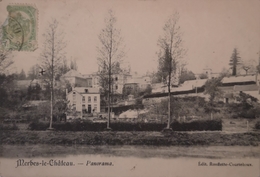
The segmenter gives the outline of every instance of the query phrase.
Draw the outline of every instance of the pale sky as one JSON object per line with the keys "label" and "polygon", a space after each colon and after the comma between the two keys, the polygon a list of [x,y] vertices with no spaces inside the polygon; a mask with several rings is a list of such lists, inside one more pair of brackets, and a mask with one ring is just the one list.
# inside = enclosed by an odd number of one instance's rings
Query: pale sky
{"label": "pale sky", "polygon": [[213,72],[220,72],[224,66],[228,69],[228,63],[235,46],[243,60],[258,60],[260,47],[260,0],[152,0],[65,0],[21,0],[17,1],[9,0],[2,0],[0,3],[0,24],[4,22],[7,16],[6,5],[17,2],[21,3],[34,4],[37,8],[39,12],[38,23],[38,49],[33,52],[14,52],[15,67],[19,73],[23,68],[26,72],[32,65],[37,63],[42,46],[43,38],[42,36],[52,18],[56,18],[60,23],[60,30],[64,30],[67,43],[66,51],[68,59],[72,58],[77,60],[79,71],[83,74],[94,72],[98,69],[96,63],[97,53],[96,48],[99,44],[98,35],[104,26],[104,19],[109,9],[113,10],[117,19],[117,26],[120,30],[126,46],[126,55],[125,62],[130,64],[132,71],[136,71],[141,74],[150,71],[156,70],[157,66],[157,57],[156,52],[160,49],[157,45],[157,41],[162,32],[163,26],[167,18],[173,13],[178,11],[180,15],[180,19],[179,24],[183,33],[184,46],[188,51],[185,57],[188,63],[187,67],[195,73],[201,73],[206,66],[212,68]]}

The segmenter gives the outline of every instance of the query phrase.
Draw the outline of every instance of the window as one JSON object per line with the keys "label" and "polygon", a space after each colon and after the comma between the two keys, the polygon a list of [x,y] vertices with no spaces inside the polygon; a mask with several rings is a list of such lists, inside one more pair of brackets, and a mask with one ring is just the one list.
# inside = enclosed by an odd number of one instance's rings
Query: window
{"label": "window", "polygon": [[118,79],[118,77],[115,77],[115,81],[119,80]]}
{"label": "window", "polygon": [[86,109],[86,107],[84,103],[82,106],[82,110],[85,111]]}
{"label": "window", "polygon": [[94,104],[94,110],[96,113],[97,109],[97,104]]}
{"label": "window", "polygon": [[91,96],[88,96],[88,102],[91,102]]}
{"label": "window", "polygon": [[97,96],[94,96],[94,102],[97,102]]}
{"label": "window", "polygon": [[73,110],[76,110],[76,104],[73,104],[72,107]]}
{"label": "window", "polygon": [[82,99],[83,102],[85,102],[85,96],[83,96]]}
{"label": "window", "polygon": [[115,87],[116,91],[118,89],[118,85],[116,85]]}

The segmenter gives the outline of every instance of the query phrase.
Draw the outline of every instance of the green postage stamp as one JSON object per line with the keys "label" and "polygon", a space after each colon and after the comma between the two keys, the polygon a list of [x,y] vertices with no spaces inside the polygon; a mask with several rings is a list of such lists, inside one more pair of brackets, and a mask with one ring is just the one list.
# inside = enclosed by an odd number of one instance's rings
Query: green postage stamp
{"label": "green postage stamp", "polygon": [[35,7],[27,5],[8,5],[7,7],[8,15],[7,19],[1,27],[1,33],[3,34],[0,34],[3,47],[11,50],[22,51],[34,51],[37,47],[37,23],[38,11]]}

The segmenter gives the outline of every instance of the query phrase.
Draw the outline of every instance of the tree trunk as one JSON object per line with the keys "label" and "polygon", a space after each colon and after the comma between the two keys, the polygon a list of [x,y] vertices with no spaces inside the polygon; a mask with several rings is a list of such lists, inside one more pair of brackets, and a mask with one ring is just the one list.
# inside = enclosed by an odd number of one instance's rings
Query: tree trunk
{"label": "tree trunk", "polygon": [[167,129],[171,128],[170,127],[171,119],[171,87],[170,89],[171,83],[171,72],[169,73],[168,88],[168,98],[169,96],[168,103],[168,116]]}

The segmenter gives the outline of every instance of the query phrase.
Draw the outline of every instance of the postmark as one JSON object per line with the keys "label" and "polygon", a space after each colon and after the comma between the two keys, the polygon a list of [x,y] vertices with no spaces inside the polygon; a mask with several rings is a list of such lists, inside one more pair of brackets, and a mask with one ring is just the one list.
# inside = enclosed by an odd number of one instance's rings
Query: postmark
{"label": "postmark", "polygon": [[35,7],[28,5],[9,5],[7,6],[8,16],[3,25],[1,26],[2,30],[1,39],[2,45],[3,47],[11,50],[22,51],[34,51],[37,47],[37,23],[38,11]]}

